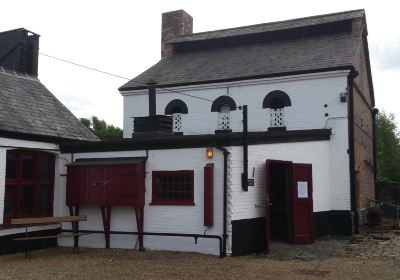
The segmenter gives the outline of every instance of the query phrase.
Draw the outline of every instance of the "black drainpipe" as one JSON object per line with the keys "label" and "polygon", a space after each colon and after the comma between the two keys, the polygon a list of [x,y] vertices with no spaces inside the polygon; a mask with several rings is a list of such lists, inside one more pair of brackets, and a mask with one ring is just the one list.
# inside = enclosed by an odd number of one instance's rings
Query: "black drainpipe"
{"label": "black drainpipe", "polygon": [[248,140],[247,142],[248,136],[248,120],[247,105],[243,105],[242,107],[243,121],[243,164],[242,183],[242,187],[243,191],[248,191]]}
{"label": "black drainpipe", "polygon": [[223,256],[226,256],[226,243],[228,235],[227,234],[227,165],[228,157],[230,153],[223,147],[215,147],[218,149],[222,151],[223,152],[224,160],[224,164],[223,171],[224,175],[223,192],[223,238],[222,252]]}
{"label": "black drainpipe", "polygon": [[[377,143],[376,134],[376,119],[379,112],[380,111],[376,108],[373,108],[372,113],[372,117],[373,125],[372,129],[373,137],[373,164],[374,180],[376,183],[377,175],[377,167],[376,162],[377,164],[376,157],[377,159],[376,148]],[[376,196],[376,187],[375,189],[375,198]]]}
{"label": "black drainpipe", "polygon": [[350,183],[351,205],[351,210],[353,214],[354,233],[359,234],[359,221],[357,205],[356,176],[355,163],[354,140],[354,104],[353,87],[354,79],[358,74],[353,68],[348,76],[348,91],[349,95],[348,122],[349,146],[349,159]]}

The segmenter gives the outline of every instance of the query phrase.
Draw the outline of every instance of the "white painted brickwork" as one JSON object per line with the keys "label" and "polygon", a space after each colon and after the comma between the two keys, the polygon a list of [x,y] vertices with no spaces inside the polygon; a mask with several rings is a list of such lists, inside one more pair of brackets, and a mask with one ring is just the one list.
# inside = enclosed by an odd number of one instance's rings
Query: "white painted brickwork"
{"label": "white painted brickwork", "polygon": [[[230,182],[230,189],[229,198],[231,202],[231,210],[232,220],[248,219],[252,218],[265,216],[264,208],[255,207],[255,205],[265,206],[265,163],[266,159],[291,161],[295,163],[307,163],[312,164],[313,180],[313,207],[315,212],[334,210],[350,210],[350,194],[349,185],[348,162],[343,162],[343,156],[338,157],[336,150],[332,156],[331,141],[317,141],[315,142],[289,143],[280,144],[258,145],[249,146],[249,173],[252,174],[253,166],[255,169],[255,186],[250,186],[248,192],[243,191],[241,185],[241,179],[240,175],[243,169],[242,156],[242,147],[236,147],[232,148],[232,152],[231,163],[229,167],[229,171],[231,175]],[[332,168],[331,166],[337,165],[339,159],[342,164],[340,167]]]}
{"label": "white painted brickwork", "polygon": [[[6,160],[6,153],[8,149],[19,148],[47,149],[58,149],[58,146],[55,144],[40,142],[29,141],[13,139],[5,138],[0,138],[0,224],[3,223],[4,208],[5,188],[5,182]],[[24,231],[24,229],[8,229],[6,230],[0,230],[0,236],[12,234],[19,233]],[[48,226],[46,227],[35,227],[31,228],[32,231],[39,230],[55,228],[55,226]],[[58,202],[54,200],[54,212],[58,207]],[[56,166],[59,165],[60,158],[56,157]],[[57,182],[58,172],[57,167],[55,171],[56,176],[55,177]],[[56,152],[51,152],[58,156],[60,154]]]}
{"label": "white painted brickwork", "polygon": [[[302,75],[289,77],[275,78],[226,83],[182,87],[174,89],[184,93],[202,97],[213,101],[221,95],[227,95],[234,99],[237,105],[248,105],[249,131],[266,131],[271,122],[271,116],[268,109],[263,109],[262,104],[266,95],[273,90],[282,90],[289,95],[292,105],[284,108],[284,120],[287,130],[324,128],[328,118],[346,116],[347,103],[340,103],[340,92],[346,91],[348,71],[338,71],[326,73]],[[182,131],[186,134],[213,134],[215,130],[219,129],[219,112],[211,112],[211,103],[175,93],[157,90],[157,114],[164,114],[166,105],[173,99],[180,99],[185,102],[188,108],[188,114],[182,115]],[[148,116],[148,95],[147,90],[135,91],[123,92],[124,100],[124,138],[130,138],[132,133],[132,117]],[[242,130],[242,113],[239,109],[230,113],[230,128],[233,132]]]}
{"label": "white painted brickwork", "polygon": [[[222,235],[223,203],[223,157],[221,152],[215,150],[213,159],[206,159],[205,148],[192,149],[158,150],[149,151],[146,167],[146,187],[144,217],[144,231],[153,232],[170,232],[203,234],[207,230],[206,234],[215,235]],[[152,183],[151,172],[158,170],[194,170],[194,198],[195,206],[170,206],[150,205],[152,193],[151,189]],[[202,252],[203,253],[219,254],[219,244],[217,240],[199,238],[196,246],[193,238],[179,237],[144,236],[144,246],[149,249]],[[214,163],[214,227],[208,229],[204,227],[203,216],[204,195],[203,190],[204,182],[204,166],[208,163]],[[136,231],[136,220],[133,207],[112,207],[111,230],[120,231]],[[88,221],[81,223],[81,229],[103,230],[100,207],[83,207],[79,213],[88,215]],[[146,151],[130,151],[126,152],[74,154],[74,159],[83,158],[128,157],[146,156]],[[118,248],[133,248],[136,242],[136,236],[123,236],[117,235],[111,237],[111,247]],[[105,246],[104,235],[97,234],[82,237],[80,244],[84,246],[101,248]],[[58,187],[59,201],[61,201],[61,210],[60,215],[69,215],[68,209],[65,205],[65,177],[61,177]],[[72,240],[60,239],[59,244],[63,246],[72,246]],[[70,158],[66,153],[63,157]],[[65,166],[62,173],[66,172]],[[71,227],[67,223],[66,227]]]}

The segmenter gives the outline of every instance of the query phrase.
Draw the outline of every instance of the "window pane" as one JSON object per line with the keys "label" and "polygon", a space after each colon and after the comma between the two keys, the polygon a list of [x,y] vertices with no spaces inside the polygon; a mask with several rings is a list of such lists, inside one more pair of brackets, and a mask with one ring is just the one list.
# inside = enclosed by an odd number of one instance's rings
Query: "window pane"
{"label": "window pane", "polygon": [[155,200],[167,202],[171,202],[179,204],[179,200],[183,203],[191,202],[193,199],[193,191],[192,180],[193,174],[188,172],[180,171],[167,171],[152,176],[155,176],[155,183],[153,197]]}
{"label": "window pane", "polygon": [[16,201],[16,188],[14,187],[6,186],[5,192],[4,209],[4,216],[7,217],[14,217]]}
{"label": "window pane", "polygon": [[39,200],[38,211],[39,213],[44,214],[48,212],[48,197],[49,199],[48,191],[48,187],[40,187],[38,191],[39,198],[37,199]]}
{"label": "window pane", "polygon": [[32,179],[34,176],[34,157],[31,155],[22,155],[22,178],[25,179]]}
{"label": "window pane", "polygon": [[39,159],[39,172],[40,178],[50,178],[50,161],[48,157],[43,155],[41,155]]}
{"label": "window pane", "polygon": [[34,188],[31,186],[26,186],[21,188],[22,192],[21,201],[21,213],[24,214],[31,214],[33,211],[33,206],[34,192]]}
{"label": "window pane", "polygon": [[16,156],[15,154],[7,153],[6,160],[6,179],[16,179],[17,175],[17,165]]}

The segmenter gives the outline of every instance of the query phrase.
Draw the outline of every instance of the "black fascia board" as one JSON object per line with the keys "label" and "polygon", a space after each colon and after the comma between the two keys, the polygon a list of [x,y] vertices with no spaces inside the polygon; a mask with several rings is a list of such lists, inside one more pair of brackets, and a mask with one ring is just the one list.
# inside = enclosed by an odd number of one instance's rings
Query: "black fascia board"
{"label": "black fascia board", "polygon": [[0,137],[14,139],[32,141],[43,142],[48,143],[52,143],[56,144],[70,142],[87,142],[87,140],[82,140],[71,138],[60,137],[44,135],[27,133],[17,132],[14,131],[0,130]]}
{"label": "black fascia board", "polygon": [[[261,75],[247,76],[222,79],[208,80],[192,82],[182,83],[163,84],[161,83],[156,85],[160,88],[180,87],[185,86],[207,84],[216,83],[233,82],[246,80],[250,80],[268,78],[272,78],[289,76],[309,74],[316,73],[321,73],[334,71],[347,70],[352,71],[355,69],[353,65],[344,65],[340,66],[324,68],[312,69],[296,71],[292,71],[276,73]],[[135,90],[140,90],[147,89],[147,86],[121,86],[118,90],[122,92],[126,91]]]}
{"label": "black fascia board", "polygon": [[[96,152],[140,150],[155,150],[172,149],[195,148],[207,147],[228,146],[241,146],[243,141],[241,132],[231,132],[233,133],[217,134],[195,135],[182,135],[165,137],[139,138],[129,138],[117,141],[80,142],[76,142],[60,143],[60,149],[62,153]],[[248,132],[248,145],[297,142],[318,141],[329,140],[331,135],[331,129],[312,129],[308,130],[275,131],[261,132]]]}

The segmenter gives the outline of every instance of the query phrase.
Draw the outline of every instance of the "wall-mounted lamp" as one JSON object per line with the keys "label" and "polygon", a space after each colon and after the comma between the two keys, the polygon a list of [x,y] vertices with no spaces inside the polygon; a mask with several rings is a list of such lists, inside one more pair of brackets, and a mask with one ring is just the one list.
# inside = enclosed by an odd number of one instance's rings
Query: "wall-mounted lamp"
{"label": "wall-mounted lamp", "polygon": [[211,159],[212,157],[213,159],[213,148],[212,147],[208,147],[206,151],[206,154],[207,158]]}
{"label": "wall-mounted lamp", "polygon": [[346,102],[347,100],[347,93],[348,92],[344,91],[340,93],[340,101],[342,102]]}

